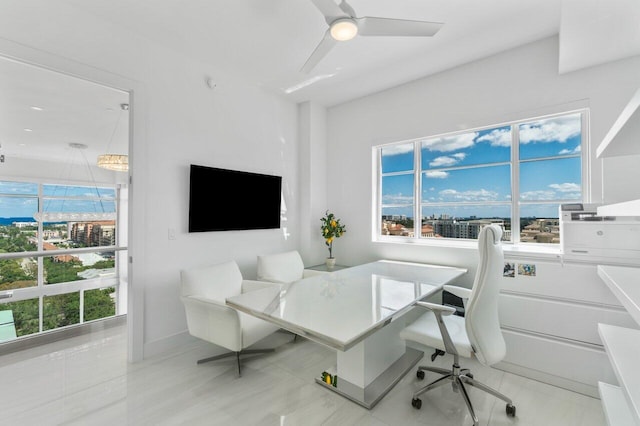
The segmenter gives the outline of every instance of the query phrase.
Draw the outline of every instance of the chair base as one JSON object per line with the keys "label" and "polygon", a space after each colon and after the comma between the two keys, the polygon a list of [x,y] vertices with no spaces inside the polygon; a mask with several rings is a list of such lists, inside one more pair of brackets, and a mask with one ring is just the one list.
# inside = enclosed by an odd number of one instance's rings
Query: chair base
{"label": "chair base", "polygon": [[230,352],[219,355],[206,358],[197,361],[197,365],[204,363],[229,357],[235,355],[237,360],[238,372],[238,377],[241,377],[241,369],[240,356],[242,355],[259,354],[273,352],[276,350],[273,348],[268,349],[260,349],[246,350]]}
{"label": "chair base", "polygon": [[442,375],[442,376],[415,392],[412,399],[412,406],[420,410],[422,402],[418,397],[424,393],[448,383],[451,382],[454,392],[459,392],[462,397],[473,420],[473,425],[477,426],[479,422],[464,384],[475,387],[496,397],[506,402],[506,414],[511,417],[515,417],[516,407],[512,404],[512,400],[503,394],[492,388],[474,379],[469,369],[461,369],[459,365],[453,364],[451,370],[437,367],[423,366],[418,366],[417,377],[420,379],[424,378],[424,371],[431,371]]}

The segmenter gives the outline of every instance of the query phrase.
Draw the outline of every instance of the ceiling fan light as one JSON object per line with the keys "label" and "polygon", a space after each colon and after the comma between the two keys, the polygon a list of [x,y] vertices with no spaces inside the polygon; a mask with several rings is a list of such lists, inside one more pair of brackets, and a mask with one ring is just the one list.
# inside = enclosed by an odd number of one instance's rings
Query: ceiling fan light
{"label": "ceiling fan light", "polygon": [[98,156],[97,165],[102,168],[115,171],[128,171],[128,155],[112,154],[104,154]]}
{"label": "ceiling fan light", "polygon": [[330,29],[330,33],[333,38],[338,41],[347,41],[353,39],[357,35],[358,31],[358,27],[356,23],[353,19],[346,18],[342,19],[338,19],[332,23]]}

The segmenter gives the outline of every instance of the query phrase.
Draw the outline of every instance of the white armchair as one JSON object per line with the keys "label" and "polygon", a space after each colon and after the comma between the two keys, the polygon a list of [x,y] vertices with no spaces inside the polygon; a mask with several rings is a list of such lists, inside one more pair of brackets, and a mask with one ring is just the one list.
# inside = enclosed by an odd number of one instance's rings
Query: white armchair
{"label": "white armchair", "polygon": [[251,350],[245,349],[280,329],[276,325],[238,311],[226,305],[226,298],[250,291],[274,285],[263,282],[243,280],[242,276],[237,264],[232,261],[222,263],[189,269],[181,271],[181,299],[185,307],[188,329],[191,335],[227,349],[231,352],[196,361],[198,364],[236,355],[238,368],[238,375],[241,375],[240,355],[269,352],[275,349],[257,349]]}
{"label": "white armchair", "polygon": [[289,283],[315,275],[321,274],[324,272],[317,271],[305,270],[302,259],[298,251],[294,250],[286,252],[259,256],[257,258],[257,280],[277,283]]}

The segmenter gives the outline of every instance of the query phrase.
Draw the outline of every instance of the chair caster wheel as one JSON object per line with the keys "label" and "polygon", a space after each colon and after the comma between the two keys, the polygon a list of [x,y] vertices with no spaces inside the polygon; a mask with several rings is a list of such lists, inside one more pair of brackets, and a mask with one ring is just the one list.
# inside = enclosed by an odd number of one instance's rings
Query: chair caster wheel
{"label": "chair caster wheel", "polygon": [[419,380],[423,380],[425,377],[425,372],[421,370],[418,370],[416,374],[416,375]]}
{"label": "chair caster wheel", "polygon": [[515,406],[511,404],[507,404],[506,407],[506,412],[507,416],[511,417],[515,417],[516,413],[516,408]]}
{"label": "chair caster wheel", "polygon": [[412,406],[417,409],[420,409],[422,405],[422,403],[421,399],[417,398],[413,398],[411,402]]}

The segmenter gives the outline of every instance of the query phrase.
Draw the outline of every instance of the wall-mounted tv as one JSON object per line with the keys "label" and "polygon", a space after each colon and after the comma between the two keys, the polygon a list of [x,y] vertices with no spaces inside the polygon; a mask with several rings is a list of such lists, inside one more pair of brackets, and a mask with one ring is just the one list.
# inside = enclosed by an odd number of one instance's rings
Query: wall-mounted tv
{"label": "wall-mounted tv", "polygon": [[191,164],[190,169],[189,220],[188,228],[189,232],[225,231],[236,230],[267,229],[280,229],[281,202],[281,189],[282,177],[278,176],[210,167]]}

